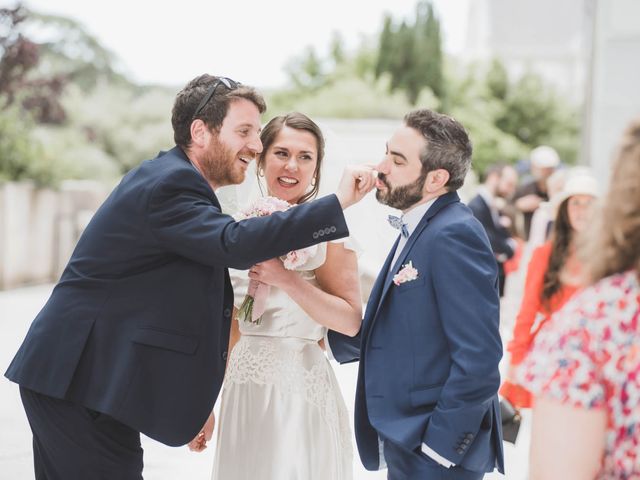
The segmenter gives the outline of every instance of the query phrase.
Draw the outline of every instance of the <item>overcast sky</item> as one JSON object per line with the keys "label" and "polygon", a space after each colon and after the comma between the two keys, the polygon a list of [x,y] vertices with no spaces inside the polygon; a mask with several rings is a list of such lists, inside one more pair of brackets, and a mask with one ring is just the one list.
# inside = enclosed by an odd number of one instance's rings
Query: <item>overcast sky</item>
{"label": "overcast sky", "polygon": [[[359,44],[361,37],[380,32],[385,11],[391,13],[395,19],[411,16],[415,9],[416,0],[317,0],[209,1],[187,0],[164,2],[114,0],[99,2],[88,0],[24,0],[27,6],[40,12],[67,16],[79,21],[120,59],[124,71],[136,81],[174,85],[181,85],[197,75],[205,72],[227,76],[258,87],[283,86],[286,82],[285,65],[293,57],[300,55],[308,45],[313,45],[320,54],[326,54],[334,30],[341,34],[349,49]],[[467,22],[468,0],[433,0],[441,20],[446,51],[456,53],[462,49]]]}

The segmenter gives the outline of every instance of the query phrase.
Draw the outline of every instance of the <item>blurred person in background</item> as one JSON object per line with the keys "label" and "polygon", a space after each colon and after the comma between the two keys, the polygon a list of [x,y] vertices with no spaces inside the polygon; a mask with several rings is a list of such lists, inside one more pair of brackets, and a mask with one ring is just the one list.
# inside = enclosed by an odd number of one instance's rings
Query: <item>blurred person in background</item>
{"label": "blurred person in background", "polygon": [[501,395],[509,400],[514,406],[528,408],[532,406],[531,394],[522,386],[513,381],[516,368],[525,358],[536,335],[554,313],[562,307],[579,289],[582,271],[576,248],[578,235],[586,229],[592,217],[593,205],[598,195],[598,186],[596,181],[591,175],[581,174],[568,180],[563,189],[553,200],[557,210],[552,239],[534,250],[528,267],[521,307],[517,315],[512,338],[507,348],[510,354],[510,365],[507,378],[500,391]]}
{"label": "blurred person in background", "polygon": [[522,184],[516,191],[513,201],[516,208],[523,215],[522,235],[525,240],[528,240],[533,213],[535,212],[542,202],[549,200],[549,195],[547,189],[546,180],[555,170],[560,164],[560,159],[558,154],[554,148],[545,145],[532,149],[530,156],[530,168],[533,179],[529,182]]}
{"label": "blurred person in background", "polygon": [[640,479],[640,201],[640,118],[634,121],[625,132],[613,168],[608,194],[586,238],[583,259],[587,286],[556,314],[548,328],[541,332],[519,374],[521,380],[529,386],[536,397],[533,419],[530,480],[560,479],[583,480],[625,480]]}
{"label": "blurred person in background", "polygon": [[498,198],[500,198],[508,201],[514,196],[518,186],[519,175],[515,167],[511,165],[505,164],[502,168],[497,190]]}
{"label": "blurred person in background", "polygon": [[501,171],[495,198],[495,203],[500,214],[500,223],[509,230],[511,237],[517,237],[516,227],[516,222],[517,210],[513,204],[513,199],[517,190],[519,179],[519,174],[515,167],[511,165],[504,165]]}
{"label": "blurred person in background", "polygon": [[513,257],[517,246],[509,231],[503,224],[499,207],[498,196],[503,172],[507,167],[502,164],[495,164],[488,167],[483,176],[483,183],[478,187],[476,195],[467,205],[485,229],[498,265],[499,291],[500,297],[504,296],[504,285],[505,279],[504,262]]}
{"label": "blurred person in background", "polygon": [[[552,202],[548,201],[544,201],[539,206],[532,216],[528,242],[527,243],[530,250],[533,250],[547,241],[552,233],[555,214],[555,208]],[[546,184],[549,197],[553,198],[562,191],[569,171],[565,169],[558,169],[551,174],[547,179]]]}
{"label": "blurred person in background", "polygon": [[495,199],[496,205],[500,213],[500,223],[509,233],[516,243],[516,248],[513,256],[504,261],[502,265],[502,269],[504,273],[504,284],[511,273],[518,272],[525,244],[524,240],[519,235],[517,225],[517,220],[520,214],[513,202],[513,199],[519,183],[519,174],[517,169],[512,165],[505,165],[502,170]]}

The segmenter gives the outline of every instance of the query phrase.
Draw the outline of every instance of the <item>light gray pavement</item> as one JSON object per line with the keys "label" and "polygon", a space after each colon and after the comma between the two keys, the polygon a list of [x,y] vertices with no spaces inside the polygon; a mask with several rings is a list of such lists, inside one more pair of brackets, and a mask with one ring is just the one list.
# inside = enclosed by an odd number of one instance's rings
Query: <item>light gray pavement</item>
{"label": "light gray pavement", "polygon": [[[21,405],[17,386],[4,378],[0,379],[0,480],[23,480],[33,479],[31,440],[30,430]],[[32,320],[46,301],[52,289],[52,285],[44,285],[0,292],[0,369],[3,373],[21,342]],[[145,451],[145,479],[150,480],[209,480],[215,444],[211,444],[205,452],[198,454],[189,452],[187,448],[169,448],[145,437],[142,444]],[[517,448],[505,443],[507,475],[508,480],[525,480],[528,445],[528,425],[524,426]],[[357,364],[342,366],[333,365],[352,417],[357,371]],[[386,472],[368,472],[363,469],[356,456],[354,460],[354,480],[373,480],[386,478]],[[517,300],[514,294],[513,299],[505,305],[505,310],[511,312]],[[492,480],[506,478],[501,475],[491,474],[484,478]]]}

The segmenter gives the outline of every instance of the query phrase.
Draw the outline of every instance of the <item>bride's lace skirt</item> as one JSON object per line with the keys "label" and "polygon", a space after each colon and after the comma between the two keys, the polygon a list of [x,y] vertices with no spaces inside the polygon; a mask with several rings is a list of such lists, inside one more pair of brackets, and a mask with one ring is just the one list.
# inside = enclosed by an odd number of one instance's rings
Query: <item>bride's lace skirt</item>
{"label": "bride's lace skirt", "polygon": [[347,410],[332,369],[317,342],[301,339],[243,335],[231,353],[227,367],[218,426],[218,439],[213,476],[213,480],[268,479],[287,480],[291,479],[346,480],[352,478],[353,452]]}

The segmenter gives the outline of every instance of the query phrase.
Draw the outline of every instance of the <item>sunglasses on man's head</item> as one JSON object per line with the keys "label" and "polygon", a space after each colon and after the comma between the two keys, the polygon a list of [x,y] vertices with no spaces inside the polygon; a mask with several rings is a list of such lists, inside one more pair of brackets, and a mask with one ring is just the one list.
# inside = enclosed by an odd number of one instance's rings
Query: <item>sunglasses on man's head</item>
{"label": "sunglasses on man's head", "polygon": [[209,88],[206,94],[201,101],[193,114],[193,118],[196,118],[201,112],[213,96],[215,92],[219,85],[223,85],[229,90],[233,90],[239,87],[241,84],[229,78],[225,77],[219,77]]}

